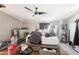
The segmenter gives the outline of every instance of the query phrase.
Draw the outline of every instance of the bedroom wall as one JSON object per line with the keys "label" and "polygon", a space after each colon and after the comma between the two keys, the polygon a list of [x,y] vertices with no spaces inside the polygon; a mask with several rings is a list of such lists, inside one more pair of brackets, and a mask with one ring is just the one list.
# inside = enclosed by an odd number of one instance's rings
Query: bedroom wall
{"label": "bedroom wall", "polygon": [[11,31],[12,29],[22,27],[23,23],[22,25],[22,22],[14,18],[13,17],[6,14],[2,12],[0,12],[0,40],[6,40],[10,39],[11,33]]}
{"label": "bedroom wall", "polygon": [[35,28],[39,28],[39,23],[37,22],[30,22],[26,21],[28,22],[25,22],[24,28],[25,27],[30,29],[27,31],[31,32],[35,30]]}

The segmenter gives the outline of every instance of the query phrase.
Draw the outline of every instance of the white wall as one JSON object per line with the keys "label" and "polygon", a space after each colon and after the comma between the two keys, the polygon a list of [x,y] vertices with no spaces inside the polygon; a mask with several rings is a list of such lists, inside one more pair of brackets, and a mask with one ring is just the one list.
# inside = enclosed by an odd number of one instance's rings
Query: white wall
{"label": "white wall", "polygon": [[39,23],[37,22],[33,22],[29,23],[31,22],[26,22],[25,25],[25,27],[29,28],[29,32],[31,32],[35,30],[37,28],[39,28]]}
{"label": "white wall", "polygon": [[11,30],[14,28],[22,27],[22,22],[6,14],[2,12],[0,12],[0,40],[6,40],[10,38],[11,34]]}

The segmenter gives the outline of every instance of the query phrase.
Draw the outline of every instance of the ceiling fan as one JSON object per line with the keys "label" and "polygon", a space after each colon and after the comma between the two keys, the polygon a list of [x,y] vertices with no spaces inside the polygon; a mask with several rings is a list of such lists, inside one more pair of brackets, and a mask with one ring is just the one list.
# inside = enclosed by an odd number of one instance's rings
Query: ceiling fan
{"label": "ceiling fan", "polygon": [[0,8],[5,8],[6,6],[2,4],[0,4]]}
{"label": "ceiling fan", "polygon": [[38,11],[38,7],[35,6],[35,11],[34,11],[27,7],[23,7],[26,9],[35,13],[34,14],[33,16],[38,15],[46,14],[46,12],[40,12]]}

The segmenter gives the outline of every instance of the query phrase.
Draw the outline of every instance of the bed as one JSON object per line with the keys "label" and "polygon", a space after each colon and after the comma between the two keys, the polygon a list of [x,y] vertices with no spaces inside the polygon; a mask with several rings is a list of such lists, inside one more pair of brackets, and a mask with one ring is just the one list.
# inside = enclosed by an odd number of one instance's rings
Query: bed
{"label": "bed", "polygon": [[58,37],[55,36],[51,37],[43,37],[42,35],[42,44],[39,45],[38,43],[38,45],[34,44],[26,43],[28,46],[33,47],[37,47],[44,48],[48,48],[55,49],[57,54],[60,54],[60,50],[59,41]]}

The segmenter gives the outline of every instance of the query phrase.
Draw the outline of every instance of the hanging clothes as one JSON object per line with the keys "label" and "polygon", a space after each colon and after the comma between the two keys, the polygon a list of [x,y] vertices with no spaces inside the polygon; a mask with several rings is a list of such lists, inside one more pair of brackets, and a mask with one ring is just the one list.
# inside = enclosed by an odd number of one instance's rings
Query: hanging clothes
{"label": "hanging clothes", "polygon": [[76,27],[74,39],[74,45],[79,45],[79,32],[78,25],[79,27],[78,22],[79,20],[76,20]]}

